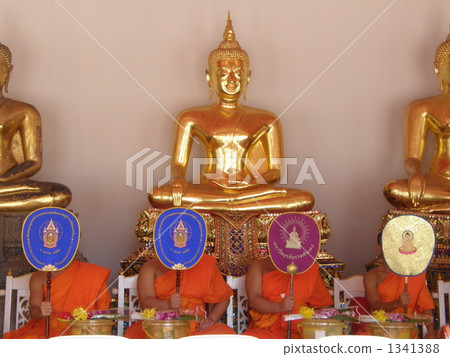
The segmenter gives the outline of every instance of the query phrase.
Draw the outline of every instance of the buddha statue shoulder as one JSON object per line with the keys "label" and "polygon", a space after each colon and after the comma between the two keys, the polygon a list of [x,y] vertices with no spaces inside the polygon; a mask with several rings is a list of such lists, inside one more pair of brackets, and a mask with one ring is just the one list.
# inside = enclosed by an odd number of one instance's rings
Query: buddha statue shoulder
{"label": "buddha statue shoulder", "polygon": [[8,84],[13,69],[11,52],[7,46],[0,44],[0,154],[0,212],[4,213],[13,212],[28,212],[38,208],[52,206],[65,207],[71,202],[71,192],[65,185],[55,183],[34,181],[29,178],[40,170],[42,163],[42,143],[41,120],[39,113],[32,105],[5,97],[3,91],[8,92]]}
{"label": "buddha statue shoulder", "polygon": [[[384,188],[384,194],[390,203],[399,209],[405,209],[433,213],[450,213],[450,207],[450,36],[437,48],[435,58],[435,72],[439,81],[441,94],[439,95],[415,101],[407,107],[404,117],[404,166],[409,175],[408,179],[390,181]],[[424,153],[427,145],[434,145],[427,142],[427,134],[431,132],[435,139],[434,152],[429,168],[425,171]]]}
{"label": "buddha statue shoulder", "polygon": [[[171,167],[172,171],[172,180],[170,184],[160,187],[154,187],[148,198],[154,208],[168,208],[176,206],[187,207],[202,211],[258,211],[267,212],[304,211],[312,209],[314,202],[314,196],[307,191],[275,186],[281,176],[283,149],[281,126],[278,117],[269,111],[240,105],[239,100],[241,96],[246,99],[247,86],[250,80],[249,57],[236,40],[229,13],[222,41],[217,49],[213,50],[209,56],[209,69],[205,72],[211,100],[215,91],[217,98],[216,104],[187,109],[178,115],[176,124]],[[204,158],[194,162],[194,168],[201,166],[200,178],[196,181],[186,182],[186,171],[193,141],[200,142],[204,151]]]}

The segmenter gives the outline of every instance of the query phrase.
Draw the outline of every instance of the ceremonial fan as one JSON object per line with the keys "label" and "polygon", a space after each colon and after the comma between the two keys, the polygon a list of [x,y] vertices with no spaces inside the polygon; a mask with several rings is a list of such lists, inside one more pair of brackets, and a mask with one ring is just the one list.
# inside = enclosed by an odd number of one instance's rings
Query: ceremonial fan
{"label": "ceremonial fan", "polygon": [[[22,245],[25,256],[28,261],[35,269],[47,272],[47,288],[46,301],[50,301],[52,272],[64,269],[71,263],[77,251],[80,237],[80,228],[79,223],[75,215],[71,212],[62,208],[52,207],[47,208],[40,208],[30,213],[25,219],[22,229]],[[49,339],[49,316],[46,316],[45,337]]]}
{"label": "ceremonial fan", "polygon": [[[280,271],[290,275],[290,296],[293,296],[293,278],[295,274],[299,274],[305,272],[311,267],[315,260],[319,250],[320,244],[320,233],[316,222],[309,216],[298,213],[285,213],[275,218],[269,227],[268,240],[269,251],[270,257],[275,267]],[[291,321],[288,321],[287,339],[289,339],[291,334]]]}
{"label": "ceremonial fan", "polygon": [[176,293],[179,293],[181,270],[192,268],[201,259],[206,243],[206,224],[202,216],[198,213],[192,210],[184,208],[171,208],[161,213],[156,221],[154,231],[154,245],[157,256],[163,265],[170,269],[176,270]]}
{"label": "ceremonial fan", "polygon": [[[396,274],[405,277],[405,292],[407,292],[407,284],[409,276],[416,276],[422,274],[427,268],[433,256],[435,244],[435,233],[430,223],[421,217],[413,215],[402,215],[393,218],[387,222],[382,232],[381,246],[384,259],[389,269]],[[404,312],[407,313],[407,306],[404,306]]]}

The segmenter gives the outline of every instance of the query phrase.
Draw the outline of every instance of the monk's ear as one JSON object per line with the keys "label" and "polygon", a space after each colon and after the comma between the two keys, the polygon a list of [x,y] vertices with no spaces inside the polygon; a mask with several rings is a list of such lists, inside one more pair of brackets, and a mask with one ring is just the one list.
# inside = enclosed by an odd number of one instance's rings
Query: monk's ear
{"label": "monk's ear", "polygon": [[377,253],[380,257],[382,253],[381,245],[379,244],[376,245],[376,246]]}

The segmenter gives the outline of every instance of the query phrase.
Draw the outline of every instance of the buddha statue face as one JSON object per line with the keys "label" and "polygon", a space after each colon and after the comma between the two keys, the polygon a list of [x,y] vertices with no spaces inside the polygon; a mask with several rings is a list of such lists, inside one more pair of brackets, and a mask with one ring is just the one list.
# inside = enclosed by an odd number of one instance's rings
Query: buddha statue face
{"label": "buddha statue face", "polygon": [[232,96],[240,94],[242,88],[241,81],[243,75],[245,79],[245,73],[243,69],[243,62],[240,60],[224,59],[218,61],[216,76],[216,81],[217,85],[216,90],[218,95],[230,95]]}

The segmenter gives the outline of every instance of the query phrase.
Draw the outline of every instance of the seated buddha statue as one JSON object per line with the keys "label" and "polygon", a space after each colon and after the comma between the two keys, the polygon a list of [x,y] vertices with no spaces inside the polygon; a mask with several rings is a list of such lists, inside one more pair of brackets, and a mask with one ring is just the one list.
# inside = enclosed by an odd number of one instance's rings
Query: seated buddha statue
{"label": "seated buddha statue", "polygon": [[[277,116],[265,110],[244,106],[238,102],[241,95],[246,99],[246,92],[251,73],[249,69],[249,57],[236,40],[229,14],[222,41],[217,49],[213,50],[209,56],[209,69],[206,73],[211,99],[215,90],[217,98],[216,104],[187,109],[181,112],[177,118],[171,167],[172,179],[170,184],[160,187],[155,187],[149,195],[149,201],[154,208],[187,207],[201,211],[217,211],[250,212],[255,211],[274,212],[310,210],[314,204],[314,196],[306,191],[273,186],[280,180],[283,153],[281,127]],[[205,154],[202,164],[201,175],[199,181],[187,182],[185,175],[193,140],[201,143]]]}
{"label": "seated buddha statue", "polygon": [[42,144],[41,121],[39,113],[32,105],[4,97],[3,90],[8,93],[8,83],[13,69],[11,52],[7,46],[0,44],[0,212],[3,213],[32,211],[38,208],[52,206],[65,207],[71,202],[71,191],[63,185],[49,182],[39,182],[28,178],[38,172],[42,164]]}
{"label": "seated buddha statue", "polygon": [[[407,107],[404,117],[405,130],[404,135],[405,140],[404,147],[404,163],[409,179],[390,181],[384,188],[384,194],[390,203],[399,209],[405,209],[433,213],[450,213],[450,36],[437,48],[435,58],[435,71],[437,75],[442,93],[436,96],[415,101]],[[434,152],[428,171],[424,173],[424,154],[427,143],[427,135],[430,131],[435,137]]]}

